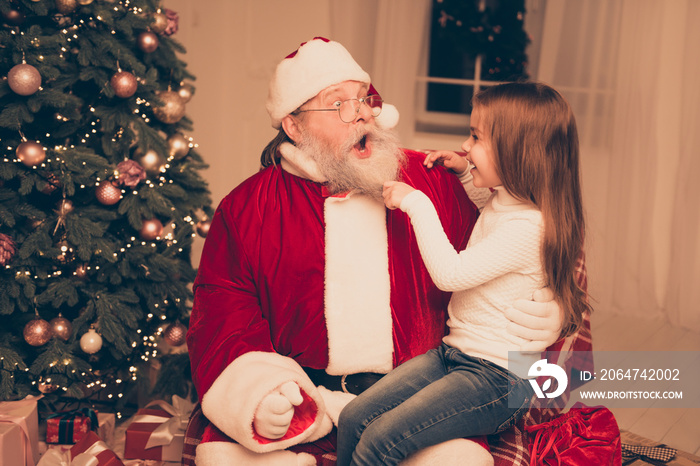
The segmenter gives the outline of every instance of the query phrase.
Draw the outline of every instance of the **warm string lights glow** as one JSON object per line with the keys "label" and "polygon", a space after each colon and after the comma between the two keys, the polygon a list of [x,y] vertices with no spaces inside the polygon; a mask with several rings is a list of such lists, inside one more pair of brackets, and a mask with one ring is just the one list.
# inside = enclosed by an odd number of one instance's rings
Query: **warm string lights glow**
{"label": "warm string lights glow", "polygon": [[[148,249],[153,249],[162,246],[164,251],[171,247],[177,247],[177,252],[182,254],[183,250],[175,236],[178,225],[174,222],[170,222],[169,226],[172,231],[168,231],[163,235],[156,238],[156,241],[145,241],[133,236],[129,237],[129,242],[119,247],[118,252],[113,253],[114,258],[119,259],[119,253],[125,254],[130,250],[138,251],[139,246]],[[15,273],[16,276],[26,275],[36,279],[49,279],[61,276],[64,271],[56,270],[51,273],[44,276],[25,270],[18,270]],[[59,249],[64,257],[69,256],[73,251],[72,246],[65,244],[61,244]],[[193,228],[197,226],[191,215],[187,215],[181,220]],[[95,271],[100,269],[100,265],[85,265],[86,272]],[[197,237],[196,233],[193,231],[190,237]],[[12,268],[8,263],[4,268],[9,269]],[[73,275],[77,274],[74,270]],[[165,240],[165,242],[160,241]]]}
{"label": "warm string lights glow", "polygon": [[[77,371],[71,358],[65,358],[61,360],[55,360],[49,363],[49,368],[53,370],[42,376],[34,376],[31,385],[47,384],[52,386],[52,391],[59,390],[66,392],[75,384],[79,389],[83,387],[92,391],[104,391],[113,385],[117,392],[111,391],[106,394],[108,399],[124,397],[124,393],[120,391],[123,380],[117,375],[108,373],[104,374],[98,371],[88,370],[79,373],[80,379],[70,380],[68,385],[63,386],[53,378],[59,375],[68,378],[66,374],[76,375]],[[164,331],[163,324],[156,326],[154,333],[144,334],[144,329],[138,328],[136,333],[142,336],[142,345],[145,349],[140,353],[131,357],[138,356],[144,363],[158,356],[158,342]],[[14,369],[5,368],[5,358],[0,356],[0,369],[8,374],[10,378],[15,378],[15,374],[21,372],[32,376],[29,368],[20,369],[18,362],[14,364]],[[129,369],[129,379],[134,382],[138,380],[139,370],[137,366],[131,365]],[[131,346],[135,349],[140,345],[137,341],[132,341]],[[163,314],[158,317],[161,322],[167,320],[167,316]],[[161,304],[168,306],[168,300],[164,299]],[[160,303],[156,303],[153,307],[158,308]],[[118,418],[122,416],[117,413]],[[153,314],[148,315],[153,318]]]}
{"label": "warm string lights glow", "polygon": [[[181,181],[199,191],[196,184],[179,174],[198,169],[198,155],[184,159],[198,145],[174,126],[175,111],[158,111],[169,102],[162,90],[172,84],[150,76],[154,67],[161,76],[179,74],[179,61],[169,68],[146,61],[147,76],[127,53],[131,83],[138,91],[126,97],[106,87],[112,83],[90,81],[89,69],[78,78],[84,82],[64,87],[74,69],[60,65],[60,61],[90,60],[96,33],[120,46],[107,51],[116,54],[122,45],[135,46],[124,31],[146,29],[146,19],[153,19],[151,8],[140,8],[134,0],[119,0],[112,5],[99,5],[100,15],[85,6],[49,15],[46,21],[12,29],[17,51],[28,50],[26,71],[33,65],[44,75],[46,90],[39,85],[41,111],[28,107],[39,118],[16,121],[30,138],[16,137],[11,126],[0,142],[0,157],[13,177],[0,180],[2,187],[17,191],[17,199],[40,211],[20,214],[13,233],[0,238],[8,282],[17,282],[20,291],[35,287],[48,322],[50,310],[77,327],[64,338],[53,329],[52,341],[45,346],[24,340],[44,356],[39,365],[30,362],[36,373],[25,367],[24,355],[13,365],[0,356],[0,369],[20,384],[31,385],[43,393],[56,392],[65,397],[91,398],[100,393],[108,399],[125,397],[126,387],[144,375],[144,371],[160,354],[183,343],[175,343],[173,328],[186,329],[180,321],[189,305],[176,288],[160,287],[155,273],[170,275],[157,260],[160,253],[187,277],[191,272],[185,256],[200,225],[196,218],[203,207],[192,207],[194,199],[207,198],[198,191],[184,203],[178,195]],[[166,143],[159,165],[141,175],[135,145],[162,147]],[[148,275],[150,267],[156,285],[145,291],[136,286],[120,296],[120,279],[128,285],[134,276]],[[83,345],[85,325],[100,335],[100,346],[95,352]],[[145,215],[144,224],[158,224],[162,233],[154,237],[144,229],[131,231],[139,217]],[[141,133],[142,126],[155,124],[164,140],[152,145],[146,138],[153,138],[155,133]],[[40,156],[31,161],[19,146],[28,140]],[[110,71],[101,58],[94,63],[101,73]],[[81,298],[75,299],[61,288],[72,286]],[[123,155],[128,163],[116,169],[112,164]],[[184,104],[195,88],[191,87],[181,95]],[[130,22],[123,28],[113,24],[125,18]],[[93,301],[85,304],[83,294],[93,294]],[[73,353],[78,339],[83,353]],[[28,301],[24,298],[16,300],[20,308]],[[22,92],[11,86],[16,95],[32,95]],[[148,54],[144,42],[135,43]],[[129,330],[115,328],[121,321]],[[97,295],[103,293],[115,296],[103,299]],[[107,347],[99,352],[103,338]],[[166,49],[171,45],[165,40],[161,45]],[[51,74],[61,73],[58,82]],[[66,104],[59,100],[63,92]]]}

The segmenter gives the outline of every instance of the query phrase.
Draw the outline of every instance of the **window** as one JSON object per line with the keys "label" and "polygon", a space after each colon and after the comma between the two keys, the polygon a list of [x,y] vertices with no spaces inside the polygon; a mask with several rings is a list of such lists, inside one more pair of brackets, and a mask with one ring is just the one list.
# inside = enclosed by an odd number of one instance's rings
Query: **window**
{"label": "window", "polygon": [[473,95],[483,87],[509,81],[524,79],[535,75],[544,10],[544,0],[455,0],[433,0],[432,18],[429,36],[430,41],[423,66],[423,73],[417,78],[418,84],[416,123],[416,131],[423,132],[464,135],[471,109],[470,101]]}

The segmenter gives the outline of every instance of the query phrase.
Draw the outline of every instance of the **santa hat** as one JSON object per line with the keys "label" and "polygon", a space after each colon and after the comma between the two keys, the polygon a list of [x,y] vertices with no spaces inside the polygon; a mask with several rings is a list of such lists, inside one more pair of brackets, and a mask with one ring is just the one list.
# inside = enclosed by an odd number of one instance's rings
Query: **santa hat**
{"label": "santa hat", "polygon": [[[278,130],[281,126],[281,120],[329,86],[346,81],[355,81],[371,84],[370,76],[358,65],[350,54],[340,43],[321,37],[316,37],[310,41],[302,43],[299,48],[279,63],[270,82],[269,91],[266,107],[271,119],[272,126]],[[398,122],[398,112],[393,105],[384,103],[381,114],[375,119],[378,125],[387,128],[393,128]],[[374,94],[378,94],[372,86],[369,91]]]}

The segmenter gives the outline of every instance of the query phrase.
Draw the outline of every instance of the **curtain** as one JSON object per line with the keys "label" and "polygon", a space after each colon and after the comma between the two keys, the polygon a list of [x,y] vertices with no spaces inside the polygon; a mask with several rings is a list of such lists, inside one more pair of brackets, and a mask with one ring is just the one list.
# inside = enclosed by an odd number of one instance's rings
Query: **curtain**
{"label": "curtain", "polygon": [[[636,318],[662,318],[694,330],[700,330],[700,197],[693,181],[700,178],[700,48],[700,34],[695,26],[700,23],[700,2],[693,0],[547,0],[543,38],[537,79],[550,84],[562,92],[574,108],[580,133],[582,156],[584,199],[587,210],[587,259],[590,291],[596,313],[624,313]],[[419,60],[426,54],[431,0],[404,1],[392,0],[331,0],[331,27],[334,38],[345,44],[369,73],[385,100],[396,105],[401,114],[398,132],[403,141],[413,140],[416,86]]]}
{"label": "curtain", "polygon": [[700,111],[700,71],[699,36],[694,26],[700,18],[699,2],[678,0],[634,0],[586,1],[548,0],[539,77],[562,91],[574,108],[580,132],[582,155],[584,193],[588,216],[588,237],[587,246],[592,299],[597,313],[614,312],[641,318],[661,318],[694,330],[700,330],[698,311],[700,307],[700,210],[697,205],[700,197],[692,182],[700,173]]}
{"label": "curtain", "polygon": [[431,7],[431,0],[331,0],[331,25],[334,38],[345,45],[357,60],[372,77],[373,83],[385,101],[394,105],[399,109],[400,117],[397,131],[401,141],[410,141],[412,137],[415,114],[416,82],[420,61],[425,50],[429,28]]}
{"label": "curtain", "polygon": [[700,31],[697,27],[700,21],[700,2],[690,0],[687,10],[684,11],[686,40],[682,44],[682,61],[679,72],[681,93],[680,152],[680,160],[677,168],[673,204],[669,207],[673,213],[671,234],[672,248],[667,299],[665,303],[671,322],[693,329],[700,329],[700,207],[697,181],[700,177],[700,57],[698,49],[700,42]]}

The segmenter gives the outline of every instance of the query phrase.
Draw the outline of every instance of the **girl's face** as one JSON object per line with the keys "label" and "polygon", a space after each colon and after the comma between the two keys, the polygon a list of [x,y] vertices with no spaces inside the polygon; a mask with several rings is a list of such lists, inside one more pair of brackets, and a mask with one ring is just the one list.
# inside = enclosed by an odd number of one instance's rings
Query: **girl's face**
{"label": "girl's face", "polygon": [[485,139],[485,133],[480,110],[477,108],[472,111],[471,117],[470,136],[462,145],[462,148],[467,154],[466,158],[473,166],[471,173],[473,177],[473,182],[476,187],[487,188],[492,188],[503,185],[498,175],[494,161],[494,154],[489,141]]}

